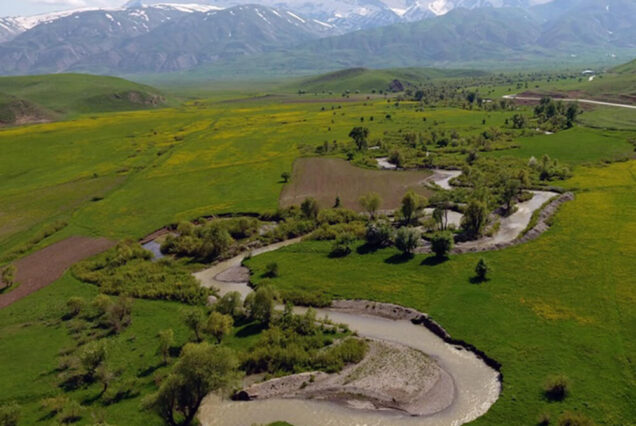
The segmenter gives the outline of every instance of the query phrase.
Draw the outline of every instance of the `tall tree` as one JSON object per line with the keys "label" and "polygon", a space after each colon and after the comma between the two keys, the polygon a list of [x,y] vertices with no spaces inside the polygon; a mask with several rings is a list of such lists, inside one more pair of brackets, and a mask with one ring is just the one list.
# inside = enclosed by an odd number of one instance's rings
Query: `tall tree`
{"label": "tall tree", "polygon": [[381,204],[382,200],[379,194],[374,192],[372,192],[367,194],[360,197],[359,202],[360,206],[369,213],[372,220],[375,219],[375,215]]}
{"label": "tall tree", "polygon": [[349,134],[349,137],[353,139],[355,143],[358,150],[361,151],[367,147],[367,138],[369,134],[369,129],[365,127],[354,127]]}
{"label": "tall tree", "polygon": [[181,425],[186,426],[192,424],[199,408],[205,396],[212,392],[228,390],[238,382],[240,375],[238,368],[239,364],[235,354],[228,348],[217,346],[213,346],[207,343],[194,344],[190,343],[184,346],[181,356],[170,373],[163,381],[158,391],[144,400],[143,404],[145,408],[154,410],[171,426]]}

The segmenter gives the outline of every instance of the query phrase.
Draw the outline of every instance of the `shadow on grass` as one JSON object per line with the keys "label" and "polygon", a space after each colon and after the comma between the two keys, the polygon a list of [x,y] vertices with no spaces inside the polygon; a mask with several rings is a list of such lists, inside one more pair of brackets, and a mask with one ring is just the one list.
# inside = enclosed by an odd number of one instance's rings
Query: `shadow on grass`
{"label": "shadow on grass", "polygon": [[147,377],[154,373],[157,370],[165,365],[162,361],[158,364],[153,366],[150,366],[140,371],[137,375],[137,377],[144,378],[142,377]]}
{"label": "shadow on grass", "polygon": [[441,264],[449,260],[449,258],[447,257],[430,256],[426,258],[421,262],[421,265],[426,266],[436,266]]}
{"label": "shadow on grass", "polygon": [[478,285],[481,284],[486,283],[490,281],[491,280],[487,278],[483,278],[476,276],[474,276],[469,279],[469,283]]}
{"label": "shadow on grass", "polygon": [[361,245],[356,248],[356,252],[360,255],[364,255],[373,253],[377,252],[379,248],[365,243]]}
{"label": "shadow on grass", "polygon": [[258,323],[252,323],[242,328],[236,333],[236,337],[243,338],[258,334],[259,333],[263,331],[265,327],[262,324]]}
{"label": "shadow on grass", "polygon": [[385,263],[390,264],[402,264],[406,263],[412,259],[414,258],[413,254],[398,253],[384,260]]}

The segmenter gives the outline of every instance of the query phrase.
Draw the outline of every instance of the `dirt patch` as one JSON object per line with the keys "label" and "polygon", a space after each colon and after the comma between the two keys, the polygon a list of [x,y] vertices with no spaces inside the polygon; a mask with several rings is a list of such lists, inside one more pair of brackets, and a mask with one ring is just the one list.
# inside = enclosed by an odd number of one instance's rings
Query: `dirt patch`
{"label": "dirt patch", "polygon": [[323,208],[333,207],[336,197],[340,197],[341,206],[358,211],[361,210],[358,201],[361,196],[370,192],[377,192],[383,200],[380,210],[396,209],[400,205],[403,195],[410,190],[425,196],[430,196],[430,190],[426,188],[427,179],[431,173],[427,171],[391,171],[369,170],[356,167],[341,159],[327,158],[301,158],[295,162],[291,182],[285,186],[280,196],[279,202],[282,207],[286,207],[299,204],[308,197],[314,197]]}
{"label": "dirt patch", "polygon": [[77,262],[102,252],[114,246],[116,242],[103,238],[94,238],[74,236],[47,247],[23,258],[14,263],[17,269],[15,280],[19,283],[18,287],[8,293],[0,295],[0,309],[5,307],[52,283],[61,277],[65,270]]}
{"label": "dirt patch", "polygon": [[372,340],[370,344],[368,353],[359,364],[350,366],[337,374],[327,374],[318,372],[295,375],[256,384],[249,387],[240,394],[244,399],[299,398],[319,400],[326,400],[343,403],[355,408],[372,409],[392,409],[419,416],[434,414],[450,406],[455,396],[455,389],[453,381],[449,374],[439,367],[436,362],[420,351],[403,345]]}
{"label": "dirt patch", "polygon": [[232,283],[241,283],[248,282],[250,278],[250,272],[248,268],[241,266],[235,266],[228,269],[214,277],[217,281]]}

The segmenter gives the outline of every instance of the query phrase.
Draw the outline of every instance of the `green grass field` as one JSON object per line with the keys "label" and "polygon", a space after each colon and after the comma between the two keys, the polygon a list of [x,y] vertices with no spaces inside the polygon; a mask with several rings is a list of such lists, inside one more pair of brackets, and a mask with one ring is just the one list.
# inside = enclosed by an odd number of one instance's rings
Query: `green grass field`
{"label": "green grass field", "polygon": [[[634,129],[628,116],[617,131],[579,127],[552,135],[520,138],[521,148],[489,154],[540,158],[544,153],[574,167],[574,177],[561,185],[579,189],[576,201],[564,205],[549,233],[534,242],[508,250],[483,254],[492,269],[492,281],[477,287],[469,282],[479,255],[454,256],[447,262],[433,266],[421,256],[400,265],[385,262],[396,253],[391,249],[339,259],[327,258],[331,243],[309,242],[250,260],[257,273],[271,260],[279,263],[281,274],[273,283],[285,290],[298,289],[338,297],[361,297],[404,304],[430,313],[456,337],[467,340],[504,364],[504,394],[479,424],[532,424],[542,411],[556,415],[567,408],[583,412],[602,425],[629,424],[636,416],[633,404],[634,370],[629,357],[636,349],[633,277],[636,257],[634,217],[636,161],[599,167],[599,162],[633,155]],[[500,127],[513,113],[425,107],[409,102],[395,103],[380,99],[329,99],[308,94],[249,98],[263,94],[256,89],[237,94],[230,90],[206,99],[168,108],[139,111],[98,113],[63,105],[66,100],[48,100],[50,107],[84,112],[67,121],[0,130],[0,266],[19,255],[16,250],[54,224],[62,222],[69,224],[29,249],[34,250],[70,235],[138,238],[172,222],[227,212],[260,212],[276,209],[282,186],[280,177],[301,156],[313,156],[315,147],[331,141],[346,142],[351,128],[362,124],[370,129],[370,141],[386,133],[455,130],[467,135],[477,135],[491,127]],[[0,362],[8,373],[0,376],[0,403],[15,399],[22,405],[25,424],[51,422],[38,404],[41,398],[59,393],[56,384],[57,352],[72,343],[64,324],[59,321],[71,294],[91,299],[98,289],[68,276],[0,312]],[[109,343],[111,358],[131,378],[137,377],[143,394],[153,390],[152,375],[138,374],[158,362],[156,332],[172,326],[180,343],[188,337],[178,317],[182,304],[134,300],[133,325]],[[139,411],[140,396],[103,408],[110,424],[160,424],[156,416]],[[540,393],[546,376],[564,372],[572,382],[572,396],[562,403],[546,403]],[[609,112],[593,115],[598,128],[612,127],[615,116]],[[90,387],[72,394],[80,400],[95,395],[97,387]],[[238,348],[250,342],[233,337],[227,343]],[[85,412],[84,422],[90,422],[92,407]]]}
{"label": "green grass field", "polygon": [[[264,282],[260,275],[268,263],[278,262],[281,277],[267,280],[282,290],[301,290],[337,298],[359,298],[396,303],[428,312],[455,337],[469,341],[503,364],[504,385],[502,397],[476,424],[533,424],[541,412],[549,412],[554,419],[564,410],[581,411],[601,425],[630,424],[636,416],[632,392],[636,383],[631,357],[636,349],[636,294],[632,280],[636,272],[636,213],[633,208],[636,202],[636,162],[632,161],[601,168],[582,168],[565,186],[581,188],[576,200],[563,206],[549,232],[536,241],[503,251],[455,256],[441,264],[431,263],[422,255],[400,265],[389,261],[397,250],[388,249],[369,254],[355,254],[339,259],[329,258],[330,243],[308,242],[250,259],[248,266],[254,270],[253,279],[258,283]],[[543,384],[548,376],[563,373],[572,381],[571,396],[561,403],[548,403],[541,394]],[[492,270],[489,281],[481,285],[470,284],[475,265],[482,256]]]}
{"label": "green grass field", "polygon": [[538,159],[545,154],[571,165],[578,165],[586,163],[594,163],[600,160],[607,161],[629,158],[634,155],[634,146],[629,142],[629,138],[636,136],[636,132],[627,133],[595,130],[582,127],[577,127],[551,135],[541,135],[517,138],[517,142],[521,145],[519,149],[492,152],[488,154],[496,157],[507,156],[513,156],[528,159],[533,156]]}

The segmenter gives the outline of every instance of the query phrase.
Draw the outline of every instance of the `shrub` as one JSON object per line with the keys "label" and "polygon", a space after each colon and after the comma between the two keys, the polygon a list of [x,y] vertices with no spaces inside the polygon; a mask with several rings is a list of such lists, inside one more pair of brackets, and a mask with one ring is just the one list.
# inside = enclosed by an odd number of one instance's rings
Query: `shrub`
{"label": "shrub", "polygon": [[81,415],[82,409],[81,405],[76,401],[70,398],[62,410],[58,415],[59,419],[62,423],[71,423],[76,422],[81,419]]}
{"label": "shrub", "polygon": [[565,399],[569,392],[569,381],[567,377],[563,375],[557,375],[548,378],[545,383],[544,390],[546,396],[549,400],[558,401]]}
{"label": "shrub", "polygon": [[275,262],[271,262],[266,265],[265,270],[264,276],[271,278],[274,278],[279,276],[279,267],[277,263]]}
{"label": "shrub", "polygon": [[203,313],[200,309],[196,308],[192,308],[184,311],[182,313],[183,320],[185,324],[194,334],[196,341],[200,342],[202,340],[201,335],[205,325],[205,318]]}
{"label": "shrub", "polygon": [[353,222],[360,219],[360,216],[355,212],[351,210],[343,208],[332,208],[330,209],[325,209],[321,210],[318,214],[317,219],[320,224],[324,224],[326,223],[332,225]]}
{"label": "shrub", "polygon": [[420,234],[415,228],[403,227],[397,231],[395,242],[396,247],[406,255],[411,255],[418,245],[419,244]]}
{"label": "shrub", "polygon": [[488,271],[488,267],[484,259],[482,257],[478,262],[476,266],[475,271],[477,278],[480,281],[484,281],[486,278]]}
{"label": "shrub", "polygon": [[540,414],[537,420],[537,425],[540,426],[547,426],[550,424],[550,420],[551,418],[549,414],[550,413],[543,413],[541,414]]}
{"label": "shrub", "polygon": [[385,222],[379,222],[377,223],[369,223],[366,228],[365,239],[368,245],[375,248],[381,248],[390,246],[394,231],[390,224]]}
{"label": "shrub", "polygon": [[3,284],[5,288],[12,286],[15,282],[16,267],[12,264],[4,268],[0,276],[0,284]]}
{"label": "shrub", "polygon": [[74,296],[68,299],[66,303],[68,310],[68,317],[74,317],[79,315],[84,308],[86,304],[85,300],[83,298]]}
{"label": "shrub", "polygon": [[344,257],[350,254],[352,250],[351,247],[354,241],[355,241],[355,237],[349,234],[343,234],[338,236],[334,242],[332,249],[329,256],[336,257]]}
{"label": "shrub", "polygon": [[259,287],[255,292],[251,293],[245,298],[244,305],[247,313],[250,318],[259,322],[264,325],[269,325],[274,312],[274,304],[276,297],[275,291],[268,287]]}
{"label": "shrub", "polygon": [[81,364],[88,378],[92,379],[94,378],[98,368],[104,363],[107,355],[105,342],[100,341],[95,341],[88,344],[81,348],[78,355]]}
{"label": "shrub", "polygon": [[288,172],[286,171],[281,174],[281,177],[284,183],[287,183],[291,177],[291,174]]}
{"label": "shrub", "polygon": [[106,314],[109,310],[113,303],[112,299],[108,296],[104,294],[98,294],[93,300],[91,304],[96,311],[98,316],[102,316]]}
{"label": "shrub", "polygon": [[441,259],[447,257],[453,247],[454,241],[453,237],[451,232],[447,231],[441,231],[434,234],[430,239],[431,245],[431,249],[437,258]]}
{"label": "shrub", "polygon": [[241,296],[239,292],[234,291],[227,293],[219,299],[215,306],[216,311],[223,314],[231,316],[236,319],[242,316],[243,312]]}
{"label": "shrub", "polygon": [[131,298],[126,296],[120,296],[115,303],[111,304],[107,312],[107,322],[115,333],[119,333],[124,329],[130,325],[132,321],[132,304],[133,302]]}
{"label": "shrub", "polygon": [[167,329],[159,332],[158,336],[159,338],[159,344],[158,353],[161,353],[162,358],[165,365],[169,356],[172,345],[174,345],[174,333],[172,329]]}
{"label": "shrub", "polygon": [[581,414],[572,412],[565,411],[559,418],[558,426],[593,426],[594,422],[590,419]]}
{"label": "shrub", "polygon": [[19,422],[20,414],[20,406],[13,402],[0,406],[0,426],[17,426]]}
{"label": "shrub", "polygon": [[317,201],[313,198],[309,197],[304,200],[301,204],[300,208],[304,217],[311,220],[316,220],[320,210]]}
{"label": "shrub", "polygon": [[217,344],[221,342],[223,338],[231,332],[233,324],[233,320],[231,316],[219,313],[220,312],[212,312],[209,316],[206,323],[205,330],[217,340]]}

